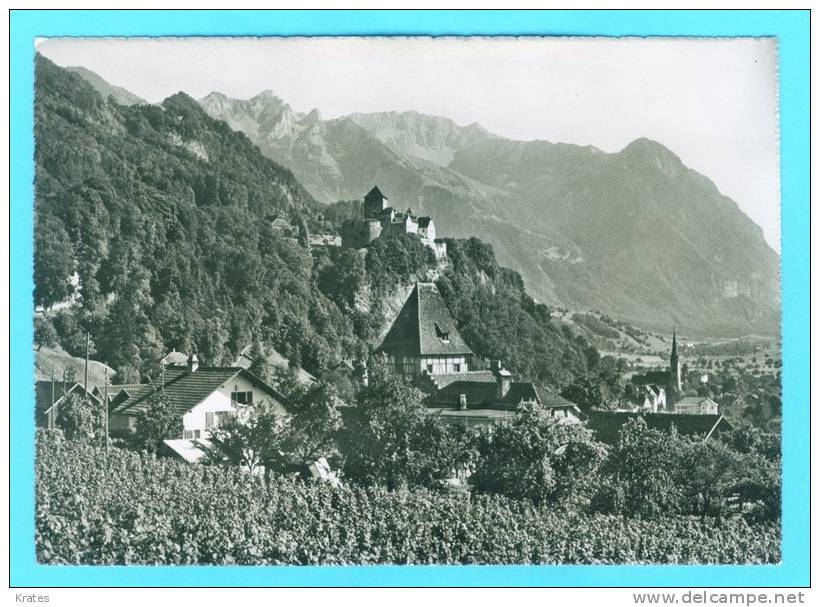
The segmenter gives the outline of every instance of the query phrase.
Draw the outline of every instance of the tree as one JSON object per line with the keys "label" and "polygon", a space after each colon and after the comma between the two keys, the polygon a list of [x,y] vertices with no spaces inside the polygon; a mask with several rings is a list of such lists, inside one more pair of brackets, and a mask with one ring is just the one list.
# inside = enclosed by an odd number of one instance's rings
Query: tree
{"label": "tree", "polygon": [[338,444],[343,460],[343,470],[345,477],[362,484],[385,486],[389,489],[415,485],[433,485],[453,474],[453,462],[450,455],[442,460],[441,444],[449,434],[438,417],[429,417],[422,401],[422,393],[404,382],[400,377],[374,369],[368,385],[359,394],[356,405],[346,411],[344,428],[339,435]]}
{"label": "tree", "polygon": [[252,473],[264,469],[265,473],[285,471],[292,462],[287,452],[288,442],[290,434],[290,418],[277,412],[272,406],[263,401],[226,417],[220,423],[212,432],[212,436],[221,449],[235,465],[244,466]]}
{"label": "tree", "polygon": [[536,504],[550,502],[582,509],[590,500],[597,485],[598,470],[606,455],[606,447],[595,441],[590,431],[579,424],[561,424],[538,404],[523,404],[515,419],[485,430],[478,437],[478,462],[469,482],[479,491],[499,494],[518,499],[527,499]]}
{"label": "tree", "polygon": [[755,426],[751,422],[744,420],[733,421],[733,427],[729,432],[724,432],[719,435],[719,440],[727,444],[734,450],[744,454],[755,453],[772,462],[780,461],[781,453],[779,436],[765,431]]}
{"label": "tree", "polygon": [[576,404],[583,410],[594,408],[599,408],[605,405],[604,393],[602,389],[600,378],[592,374],[586,374],[579,377],[561,391],[561,396]]}
{"label": "tree", "polygon": [[53,347],[58,344],[58,338],[57,333],[51,320],[45,317],[37,317],[35,320],[34,339],[38,352],[42,346]]}
{"label": "tree", "polygon": [[34,263],[35,302],[41,304],[46,309],[70,296],[75,291],[71,281],[74,270],[74,253],[71,241],[61,221],[52,215],[48,214],[42,214],[37,217],[35,236]]}
{"label": "tree", "polygon": [[743,464],[743,456],[723,442],[716,440],[705,441],[700,437],[681,439],[681,453],[679,481],[683,500],[681,507],[682,511],[700,515],[704,517],[708,515],[720,515],[725,511],[727,503],[726,499],[737,485]]}
{"label": "tree", "polygon": [[335,441],[337,433],[343,425],[339,407],[343,404],[334,386],[324,382],[319,382],[292,402],[290,409],[291,415],[288,449],[299,463],[307,464],[319,457],[329,455],[335,448]]}
{"label": "tree", "polygon": [[163,390],[158,390],[149,398],[147,408],[138,415],[134,434],[132,438],[135,447],[154,453],[158,452],[164,440],[181,437],[183,433],[182,417],[175,413],[169,400]]}
{"label": "tree", "polygon": [[102,426],[102,412],[99,407],[94,404],[90,398],[84,398],[74,392],[69,392],[58,406],[58,424],[65,434],[66,438],[74,440],[93,440]]}
{"label": "tree", "polygon": [[318,279],[320,289],[342,309],[346,311],[354,310],[356,296],[365,284],[367,277],[364,257],[356,249],[345,249],[340,254],[335,263],[327,265],[320,273]]}
{"label": "tree", "polygon": [[305,385],[300,379],[294,367],[281,365],[271,365],[266,381],[279,392],[293,401],[297,401],[302,398],[307,389]]}
{"label": "tree", "polygon": [[637,417],[626,422],[621,429],[618,442],[610,454],[607,466],[612,478],[612,484],[602,488],[613,494],[613,499],[607,508],[627,514],[649,518],[661,515],[676,513],[680,510],[682,492],[679,475],[683,458],[681,443],[676,431],[665,432],[647,427],[644,419]]}

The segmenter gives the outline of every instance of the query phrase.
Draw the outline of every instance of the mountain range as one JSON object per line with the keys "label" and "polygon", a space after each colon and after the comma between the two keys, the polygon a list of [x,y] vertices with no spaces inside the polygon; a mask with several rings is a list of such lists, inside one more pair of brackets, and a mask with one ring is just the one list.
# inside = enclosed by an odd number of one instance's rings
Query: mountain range
{"label": "mountain range", "polygon": [[[233,99],[215,91],[198,101],[208,114],[247,136],[266,156],[290,170],[312,196],[323,203],[359,199],[376,183],[396,207],[433,216],[439,235],[461,237],[474,235],[492,244],[500,262],[520,271],[529,292],[538,300],[553,306],[596,310],[655,330],[671,330],[672,326],[694,335],[777,334],[779,323],[779,257],[766,243],[761,229],[706,177],[687,167],[674,153],[656,141],[637,139],[615,154],[595,148],[544,141],[515,141],[495,135],[476,124],[461,126],[446,118],[411,112],[359,113],[326,121],[317,110],[300,114],[269,90],[249,99]],[[93,79],[77,71],[100,92],[106,90]]]}
{"label": "mountain range", "polygon": [[[38,55],[35,62],[34,303],[44,311],[35,318],[35,345],[43,351],[50,347],[74,357],[84,356],[89,345],[96,360],[105,361],[116,373],[118,383],[143,381],[160,373],[158,362],[169,350],[196,351],[202,365],[229,365],[250,346],[259,377],[274,381],[272,350],[317,377],[331,375],[343,391],[353,389],[335,373],[340,360],[367,360],[377,347],[416,281],[435,281],[477,361],[503,360],[511,371],[559,390],[592,370],[601,359],[594,346],[526,294],[520,274],[499,265],[490,246],[475,238],[446,240],[451,262],[444,266],[418,238],[405,234],[379,240],[365,251],[310,246],[309,233],[326,233],[340,227],[330,208],[314,200],[289,170],[264,156],[249,138],[208,115],[198,102],[181,91],[156,104],[120,105],[112,95],[104,97],[82,78]],[[69,364],[59,356],[49,357],[58,369]],[[283,219],[293,230],[277,228]]]}

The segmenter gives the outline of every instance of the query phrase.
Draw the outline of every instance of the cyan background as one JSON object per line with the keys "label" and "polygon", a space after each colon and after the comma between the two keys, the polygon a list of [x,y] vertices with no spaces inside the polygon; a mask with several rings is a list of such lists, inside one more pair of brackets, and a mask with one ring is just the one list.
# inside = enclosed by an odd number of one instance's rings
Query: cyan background
{"label": "cyan background", "polygon": [[[10,585],[15,586],[593,586],[809,586],[809,575],[809,381],[809,295],[809,214],[810,144],[809,11],[496,11],[16,11],[10,16],[10,174],[10,427]],[[776,36],[780,53],[783,354],[783,563],[778,566],[482,566],[260,567],[162,567],[38,566],[34,552],[34,447],[32,322],[33,94],[34,38],[41,36],[285,35],[393,35]]]}

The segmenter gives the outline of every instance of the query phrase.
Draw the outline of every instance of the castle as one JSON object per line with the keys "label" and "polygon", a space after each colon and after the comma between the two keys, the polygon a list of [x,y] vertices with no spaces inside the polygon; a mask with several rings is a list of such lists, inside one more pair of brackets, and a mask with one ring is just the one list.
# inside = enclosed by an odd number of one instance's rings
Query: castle
{"label": "castle", "polygon": [[417,235],[425,245],[432,249],[438,259],[446,258],[446,243],[436,238],[435,224],[430,216],[415,216],[409,207],[405,212],[398,211],[390,205],[388,198],[379,190],[378,186],[374,186],[364,197],[363,217],[346,221],[342,224],[342,248],[364,248],[383,235],[387,236],[405,233]]}

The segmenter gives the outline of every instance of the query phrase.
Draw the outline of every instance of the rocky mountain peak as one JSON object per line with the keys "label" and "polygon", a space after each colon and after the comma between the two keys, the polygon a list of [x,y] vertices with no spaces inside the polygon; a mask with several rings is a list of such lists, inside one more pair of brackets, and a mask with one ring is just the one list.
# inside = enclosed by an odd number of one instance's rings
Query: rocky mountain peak
{"label": "rocky mountain peak", "polygon": [[619,154],[624,157],[645,164],[655,167],[665,174],[673,177],[678,175],[686,169],[679,157],[661,143],[647,138],[638,138],[628,144]]}

